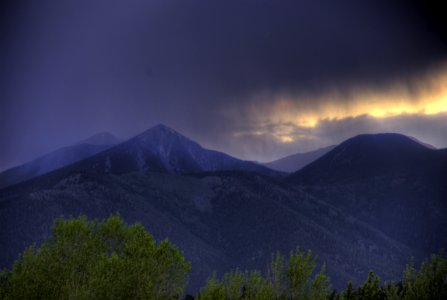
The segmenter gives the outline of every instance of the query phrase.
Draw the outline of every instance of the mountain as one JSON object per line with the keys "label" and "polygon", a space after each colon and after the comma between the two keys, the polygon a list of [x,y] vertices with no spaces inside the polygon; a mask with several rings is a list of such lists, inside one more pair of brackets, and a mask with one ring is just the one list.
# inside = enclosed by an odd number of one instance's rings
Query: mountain
{"label": "mountain", "polygon": [[430,144],[422,142],[416,138],[411,136],[408,136],[409,138],[422,145],[426,147],[427,148],[436,150],[434,149],[438,149],[437,148]]}
{"label": "mountain", "polygon": [[408,137],[397,134],[375,134],[373,135],[359,135],[344,142],[317,160],[287,178],[286,181],[327,202],[380,230],[392,238],[425,254],[432,253],[447,246],[447,184],[447,149],[431,149]]}
{"label": "mountain", "polygon": [[62,216],[76,216],[83,214],[91,218],[105,218],[111,213],[119,213],[128,223],[141,222],[158,240],[168,238],[180,247],[187,259],[193,261],[190,291],[196,291],[214,271],[220,273],[237,268],[266,270],[271,253],[278,250],[286,254],[297,246],[304,250],[311,249],[327,264],[327,269],[336,287],[341,290],[350,278],[356,283],[362,282],[371,268],[385,280],[397,279],[409,257],[419,252],[389,236],[363,220],[355,217],[328,201],[324,201],[294,182],[290,182],[279,173],[253,163],[238,160],[220,152],[208,150],[166,126],[158,125],[127,141],[76,163],[10,187],[0,190],[0,267],[9,267],[18,254],[32,243],[39,243],[48,236],[54,218]]}
{"label": "mountain", "polygon": [[261,164],[274,170],[290,173],[295,172],[299,170],[305,166],[319,158],[334,148],[336,146],[330,146],[318,149],[313,151],[302,153],[298,153],[273,161]]}
{"label": "mountain", "polygon": [[365,278],[369,269],[373,269],[384,279],[396,279],[410,256],[415,254],[411,249],[387,236],[369,225],[345,213],[336,207],[260,173],[234,171],[201,173],[192,175],[146,172],[132,172],[121,175],[91,171],[77,171],[73,165],[0,191],[0,267],[10,267],[13,260],[30,244],[40,242],[48,236],[55,217],[86,215],[90,218],[103,218],[112,213],[119,213],[128,223],[140,222],[159,240],[167,238],[179,246],[187,259],[192,261],[191,285],[188,290],[195,292],[215,270],[219,274],[237,268],[266,270],[272,252],[279,250],[285,254],[299,245],[302,250],[311,249],[327,264],[327,269],[336,287],[340,289],[351,279],[358,284]]}
{"label": "mountain", "polygon": [[78,167],[82,170],[93,170],[108,173],[120,174],[138,171],[155,172],[177,174],[195,173],[209,171],[239,170],[257,172],[267,175],[276,176],[282,176],[281,172],[274,171],[268,168],[252,162],[240,160],[223,153],[217,151],[205,149],[197,143],[182,135],[169,127],[159,124],[131,139],[96,155],[84,161]]}
{"label": "mountain", "polygon": [[81,160],[107,149],[119,142],[118,139],[109,133],[99,133],[87,139],[70,146],[61,148],[40,157],[22,165],[11,168],[0,173],[0,189],[10,185],[15,184],[60,168]]}

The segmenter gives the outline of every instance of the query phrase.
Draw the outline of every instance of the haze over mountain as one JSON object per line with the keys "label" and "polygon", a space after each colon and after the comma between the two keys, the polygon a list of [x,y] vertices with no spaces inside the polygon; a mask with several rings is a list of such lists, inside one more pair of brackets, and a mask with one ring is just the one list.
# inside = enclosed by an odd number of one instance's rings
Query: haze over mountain
{"label": "haze over mountain", "polygon": [[27,180],[84,159],[109,148],[119,143],[119,139],[111,134],[106,132],[102,132],[94,135],[71,146],[64,147],[51,152],[21,165],[11,168],[0,173],[0,189],[10,185]]}
{"label": "haze over mountain", "polygon": [[100,132],[90,137],[80,141],[75,144],[80,144],[101,145],[115,145],[123,141],[109,132]]}
{"label": "haze over mountain", "polygon": [[313,151],[293,154],[267,163],[263,163],[261,164],[272,169],[280,171],[289,173],[298,171],[303,167],[310,163],[319,158],[334,148],[336,146],[330,146],[318,149]]}
{"label": "haze over mountain", "polygon": [[[362,282],[371,268],[385,280],[398,279],[401,271],[410,256],[424,257],[440,246],[445,246],[445,201],[446,189],[439,184],[446,178],[445,169],[446,151],[428,149],[404,136],[392,134],[359,136],[346,141],[301,170],[287,177],[251,162],[242,161],[219,152],[205,149],[198,144],[164,125],[158,125],[127,141],[81,161],[19,184],[0,190],[0,244],[7,245],[0,254],[0,266],[10,266],[17,255],[33,242],[39,242],[48,236],[54,217],[84,214],[91,218],[102,218],[117,212],[128,222],[140,222],[159,240],[167,237],[179,246],[193,263],[190,290],[196,290],[213,271],[220,273],[237,268],[255,268],[265,271],[272,252],[278,250],[286,253],[298,245],[303,249],[312,249],[327,265],[328,272],[337,288],[343,288],[347,280],[352,279],[357,283]],[[441,177],[433,181],[435,175]]]}

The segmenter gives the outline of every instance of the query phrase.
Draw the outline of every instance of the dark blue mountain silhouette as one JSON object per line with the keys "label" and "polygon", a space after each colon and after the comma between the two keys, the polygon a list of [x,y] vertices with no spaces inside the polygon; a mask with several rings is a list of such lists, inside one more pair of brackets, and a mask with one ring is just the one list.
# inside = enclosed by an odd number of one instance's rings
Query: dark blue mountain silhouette
{"label": "dark blue mountain silhouette", "polygon": [[431,149],[412,139],[404,135],[398,134],[389,133],[385,134],[371,134],[360,135],[347,140],[319,159],[315,161],[289,177],[290,180],[295,180],[302,183],[335,184],[391,173],[404,172],[408,172],[414,174],[420,174],[424,172],[428,172],[433,173],[446,171],[446,156],[444,150]]}
{"label": "dark blue mountain silhouette", "polygon": [[437,251],[440,247],[447,247],[447,239],[439,237],[447,237],[447,149],[438,150],[427,147],[409,137],[398,134],[376,134],[374,135],[359,135],[344,142],[322,157],[287,178],[288,183],[299,186],[308,192],[334,205],[379,229],[397,240],[426,253]]}
{"label": "dark blue mountain silhouette", "polygon": [[119,174],[138,171],[159,172],[175,174],[197,173],[207,171],[241,170],[257,172],[268,175],[278,175],[282,174],[252,162],[240,160],[218,151],[210,150],[204,148],[197,143],[182,135],[169,127],[159,124],[131,139],[97,155],[87,160],[81,167],[86,170],[92,170],[103,172],[108,172]]}

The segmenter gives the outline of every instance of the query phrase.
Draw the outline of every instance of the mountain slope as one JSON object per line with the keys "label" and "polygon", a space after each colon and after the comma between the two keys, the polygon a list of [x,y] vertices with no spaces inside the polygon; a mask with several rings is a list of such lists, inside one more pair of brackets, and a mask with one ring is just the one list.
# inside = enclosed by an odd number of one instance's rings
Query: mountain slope
{"label": "mountain slope", "polygon": [[236,268],[255,268],[265,271],[272,252],[277,250],[286,253],[298,246],[302,249],[312,249],[325,262],[336,287],[342,288],[348,279],[361,282],[371,267],[385,279],[397,279],[409,256],[416,254],[410,249],[332,206],[298,190],[289,187],[266,176],[243,172],[216,172],[185,176],[164,173],[134,172],[119,175],[90,172],[74,172],[69,167],[0,191],[0,244],[5,245],[0,254],[0,266],[8,266],[26,246],[43,240],[48,234],[54,217],[84,214],[92,218],[102,218],[117,212],[128,222],[140,222],[159,240],[167,237],[182,249],[187,259],[192,260],[193,266],[190,290],[196,290],[214,270],[220,273]]}
{"label": "mountain slope", "polygon": [[0,173],[0,189],[10,185],[18,183],[49,172],[61,168],[105,150],[118,143],[118,139],[109,133],[99,133],[87,139],[70,146],[61,148],[40,157],[22,165],[11,168]]}
{"label": "mountain slope", "polygon": [[310,163],[314,161],[333,149],[336,146],[330,146],[318,149],[313,151],[302,153],[298,153],[273,161],[261,164],[274,170],[290,173],[295,172],[299,170]]}
{"label": "mountain slope", "polygon": [[296,186],[301,186],[308,192],[336,206],[375,227],[397,240],[409,246],[414,247],[426,253],[430,253],[447,246],[447,239],[441,237],[447,236],[447,187],[445,183],[447,179],[447,151],[430,149],[405,136],[396,134],[378,134],[376,135],[360,135],[344,142],[319,159],[288,177],[287,182]]}

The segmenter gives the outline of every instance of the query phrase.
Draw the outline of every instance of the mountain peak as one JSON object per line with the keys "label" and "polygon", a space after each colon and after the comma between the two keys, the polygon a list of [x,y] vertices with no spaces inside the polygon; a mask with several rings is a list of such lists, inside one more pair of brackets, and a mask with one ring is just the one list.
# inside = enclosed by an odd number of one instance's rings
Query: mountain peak
{"label": "mountain peak", "polygon": [[136,136],[134,139],[143,145],[149,143],[157,146],[158,147],[168,144],[172,144],[175,141],[184,143],[189,144],[198,144],[175,130],[163,124],[158,124]]}
{"label": "mountain peak", "polygon": [[358,150],[371,150],[391,152],[402,151],[408,152],[409,151],[417,151],[428,148],[419,141],[416,141],[412,138],[402,134],[394,133],[380,133],[378,134],[361,134],[349,139],[339,145],[342,147],[354,147]]}
{"label": "mountain peak", "polygon": [[403,134],[391,132],[385,132],[383,133],[365,133],[356,135],[349,139],[348,140],[356,139],[361,138],[373,138],[384,139],[389,138],[405,140],[410,140],[412,139]]}
{"label": "mountain peak", "polygon": [[437,150],[430,149],[409,137],[401,134],[393,133],[382,133],[378,134],[362,134],[349,139],[345,141],[326,154],[289,177],[293,180],[309,183],[310,182],[338,183],[342,180],[346,181],[369,178],[385,174],[396,173],[420,173],[437,163]]}
{"label": "mountain peak", "polygon": [[94,163],[96,171],[102,168],[108,172],[125,173],[139,171],[147,171],[173,173],[177,174],[232,170],[255,171],[265,174],[278,174],[276,172],[254,163],[240,160],[220,152],[203,148],[198,143],[179,133],[173,129],[163,124],[158,124],[136,136],[102,154],[98,157],[99,161]]}
{"label": "mountain peak", "polygon": [[155,131],[160,131],[165,132],[174,133],[178,134],[175,130],[161,123],[159,123],[148,130]]}
{"label": "mountain peak", "polygon": [[136,136],[139,137],[149,136],[160,135],[172,135],[181,136],[185,138],[187,138],[175,130],[165,125],[160,123],[150,128],[138,135]]}

